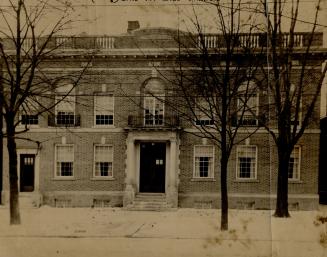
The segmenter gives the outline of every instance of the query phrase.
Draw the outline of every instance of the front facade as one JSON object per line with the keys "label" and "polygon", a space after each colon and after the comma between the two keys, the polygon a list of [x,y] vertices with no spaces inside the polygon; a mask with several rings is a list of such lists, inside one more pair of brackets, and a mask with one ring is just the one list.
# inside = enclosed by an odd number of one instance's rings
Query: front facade
{"label": "front facade", "polygon": [[[54,92],[55,96],[48,99],[59,102],[50,114],[41,115],[25,114],[22,118],[22,130],[26,124],[30,128],[26,134],[30,139],[40,142],[39,146],[29,141],[17,140],[19,185],[21,204],[39,206],[44,204],[59,207],[135,207],[140,198],[149,196],[154,202],[158,194],[165,207],[220,208],[220,185],[219,148],[209,140],[197,136],[196,126],[202,122],[210,125],[210,121],[205,118],[197,120],[194,124],[187,123],[177,114],[172,105],[159,99],[174,99],[172,87],[169,78],[173,78],[176,65],[176,51],[172,38],[174,31],[161,28],[149,29],[137,29],[119,37],[100,37],[96,38],[98,49],[89,45],[87,38],[76,39],[76,43],[66,42],[58,57],[48,61],[46,70],[50,73],[75,73],[80,71],[83,66],[88,65],[82,81],[74,88],[68,83]],[[230,208],[270,209],[274,208],[276,199],[277,151],[272,139],[264,128],[259,128],[255,133],[235,147],[231,155],[228,170],[228,184]],[[289,175],[289,203],[291,209],[313,209],[317,207],[318,201],[319,124],[312,123],[292,153]],[[8,200],[8,155],[4,150],[4,168],[3,198]],[[248,120],[239,133],[248,133],[257,121]],[[257,93],[255,101],[262,102],[267,101],[267,94],[264,90]],[[91,62],[83,53],[93,50]],[[214,43],[208,35],[208,42],[214,47]],[[70,91],[69,97],[62,97]]]}

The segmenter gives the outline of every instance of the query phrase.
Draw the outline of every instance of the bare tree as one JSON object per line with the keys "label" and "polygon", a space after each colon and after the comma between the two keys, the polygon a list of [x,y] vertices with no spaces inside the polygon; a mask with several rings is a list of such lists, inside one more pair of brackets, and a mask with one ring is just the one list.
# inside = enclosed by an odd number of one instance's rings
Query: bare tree
{"label": "bare tree", "polygon": [[[2,6],[0,10],[1,20],[0,55],[3,71],[1,78],[0,102],[2,103],[5,126],[5,132],[3,136],[6,138],[9,157],[10,214],[10,224],[20,224],[19,197],[17,167],[17,154],[16,139],[31,140],[21,135],[29,130],[29,121],[35,117],[44,113],[50,112],[53,107],[61,101],[68,100],[68,96],[81,79],[85,68],[75,74],[48,74],[44,69],[46,65],[56,53],[57,48],[61,46],[65,41],[55,42],[55,36],[63,32],[67,25],[71,23],[71,19],[70,15],[73,10],[70,2],[58,0],[54,1],[46,1],[36,0],[28,3],[24,0],[18,0],[16,1],[8,0],[8,6]],[[58,100],[54,101],[53,93],[58,88],[66,84],[71,85],[68,91]],[[26,124],[24,128],[18,126],[22,124]]]}
{"label": "bare tree", "polygon": [[[302,6],[299,0],[293,1],[276,0],[269,2],[263,1],[264,12],[267,24],[267,52],[268,68],[261,69],[265,75],[271,97],[270,110],[277,123],[276,125],[271,125],[268,129],[277,147],[278,153],[278,169],[277,200],[275,213],[274,215],[278,217],[289,217],[288,206],[288,180],[290,157],[295,146],[307,128],[317,119],[315,108],[318,102],[323,79],[326,73],[327,66],[325,66],[321,72],[323,57],[317,50],[319,46],[319,41],[322,42],[322,33],[317,33],[318,23],[318,17],[320,13],[321,1],[317,0],[315,3],[315,8],[314,17],[310,20],[303,21],[299,16],[299,11]],[[307,33],[296,33],[303,25],[310,26],[310,31]],[[311,54],[316,50],[316,55]],[[277,126],[277,130],[273,129]]]}
{"label": "bare tree", "polygon": [[262,52],[256,41],[259,35],[254,33],[255,29],[250,16],[245,20],[240,19],[242,10],[241,1],[232,1],[226,5],[216,2],[210,1],[210,9],[215,11],[213,16],[215,30],[215,34],[210,34],[206,32],[200,17],[195,9],[190,19],[193,27],[192,33],[180,32],[176,39],[179,45],[179,51],[177,59],[178,67],[174,72],[174,78],[166,76],[171,85],[171,90],[175,96],[164,100],[166,105],[170,106],[180,117],[186,126],[191,126],[197,130],[193,134],[199,137],[208,139],[219,148],[221,195],[221,230],[228,230],[228,198],[227,179],[229,158],[235,146],[243,141],[257,131],[261,124],[258,111],[258,99],[260,88],[256,74],[260,66],[258,62],[262,59]]}

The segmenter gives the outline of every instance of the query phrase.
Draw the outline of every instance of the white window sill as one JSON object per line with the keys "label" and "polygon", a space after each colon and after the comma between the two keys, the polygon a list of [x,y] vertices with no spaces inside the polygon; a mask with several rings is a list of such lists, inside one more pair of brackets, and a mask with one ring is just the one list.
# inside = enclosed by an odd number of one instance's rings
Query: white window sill
{"label": "white window sill", "polygon": [[90,178],[90,180],[95,181],[112,181],[117,180],[115,178],[111,177],[94,177]]}
{"label": "white window sill", "polygon": [[304,182],[302,180],[296,179],[288,179],[288,183],[291,184],[301,184]]}
{"label": "white window sill", "polygon": [[25,125],[27,126],[23,125],[18,125],[17,128],[20,129],[24,130],[25,128],[30,129],[39,128],[41,127],[37,124],[33,124],[35,125]]}
{"label": "white window sill", "polygon": [[235,180],[233,181],[237,183],[239,182],[242,183],[258,183],[261,182],[257,179],[253,178],[246,178],[240,179],[242,178],[238,178]]}
{"label": "white window sill", "polygon": [[65,177],[64,176],[62,177],[55,177],[51,180],[58,181],[73,181],[77,179],[73,177],[67,177],[69,176]]}
{"label": "white window sill", "polygon": [[113,125],[95,125],[91,127],[97,129],[106,128],[115,128],[115,126]]}
{"label": "white window sill", "polygon": [[194,182],[213,182],[217,180],[215,178],[205,177],[202,178],[202,177],[198,178],[192,178],[191,181]]}

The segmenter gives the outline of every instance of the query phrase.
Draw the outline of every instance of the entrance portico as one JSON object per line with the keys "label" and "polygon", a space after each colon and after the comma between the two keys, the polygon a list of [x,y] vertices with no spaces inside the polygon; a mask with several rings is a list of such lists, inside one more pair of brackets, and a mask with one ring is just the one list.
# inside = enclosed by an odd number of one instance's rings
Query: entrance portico
{"label": "entrance portico", "polygon": [[178,160],[177,156],[179,155],[178,148],[178,139],[177,132],[173,131],[129,131],[127,139],[127,152],[125,178],[124,207],[132,204],[136,193],[165,193],[167,203],[173,207],[177,207],[178,195]]}

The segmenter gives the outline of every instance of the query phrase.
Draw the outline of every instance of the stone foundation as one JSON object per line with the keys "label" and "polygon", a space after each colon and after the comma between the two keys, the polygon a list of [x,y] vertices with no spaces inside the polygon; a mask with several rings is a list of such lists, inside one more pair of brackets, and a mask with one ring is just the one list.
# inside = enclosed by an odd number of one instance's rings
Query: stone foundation
{"label": "stone foundation", "polygon": [[[265,195],[255,194],[229,194],[229,208],[234,209],[274,209],[276,204],[276,196]],[[191,193],[187,194],[179,194],[178,207],[185,208],[205,208],[203,209],[211,208],[213,209],[220,208],[221,202],[220,194],[207,193]],[[295,194],[289,194],[289,210],[317,210],[319,203],[319,195]]]}
{"label": "stone foundation", "polygon": [[99,208],[106,207],[122,207],[123,203],[123,192],[94,192],[84,191],[80,192],[68,191],[56,191],[52,192],[45,192],[43,198],[43,204],[52,206],[53,207],[101,207]]}

